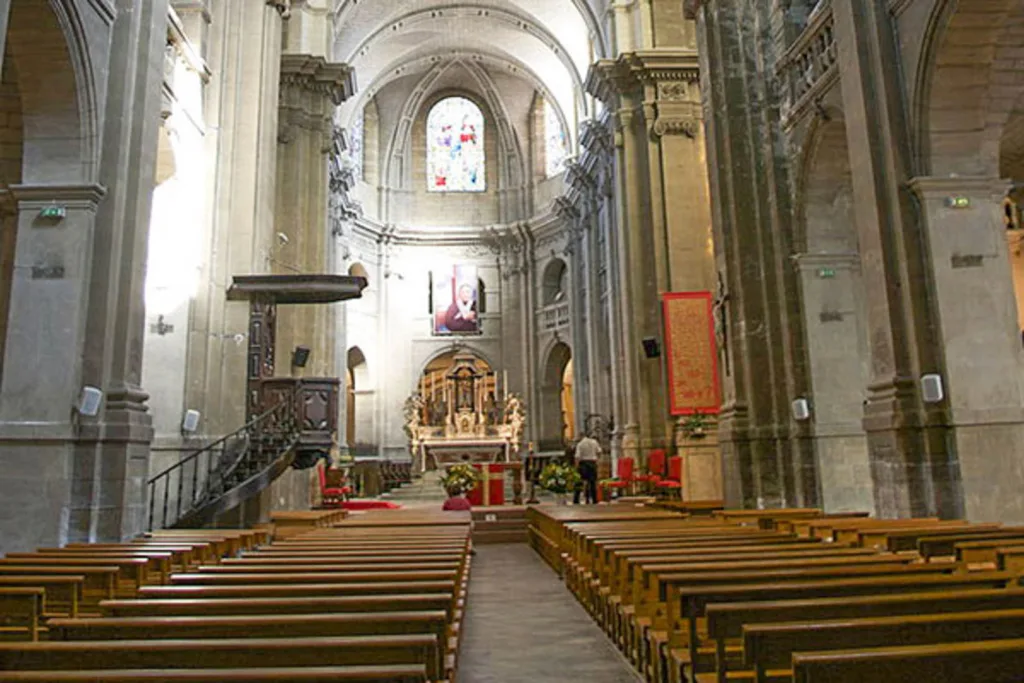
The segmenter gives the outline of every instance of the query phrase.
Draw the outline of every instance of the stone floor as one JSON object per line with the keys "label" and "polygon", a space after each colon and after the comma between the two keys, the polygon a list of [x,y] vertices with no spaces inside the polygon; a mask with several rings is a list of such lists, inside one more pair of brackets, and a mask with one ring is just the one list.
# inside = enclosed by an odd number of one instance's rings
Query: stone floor
{"label": "stone floor", "polygon": [[641,679],[548,566],[525,544],[479,546],[473,563],[459,667],[458,683],[557,683],[581,681],[585,683],[638,683]]}

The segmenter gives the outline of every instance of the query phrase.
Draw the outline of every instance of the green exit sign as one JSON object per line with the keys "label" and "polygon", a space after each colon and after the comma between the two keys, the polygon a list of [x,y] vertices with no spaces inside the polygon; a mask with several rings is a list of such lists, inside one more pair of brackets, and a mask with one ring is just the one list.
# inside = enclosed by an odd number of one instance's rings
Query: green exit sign
{"label": "green exit sign", "polygon": [[818,277],[821,279],[834,279],[836,276],[836,270],[833,268],[820,268],[817,272]]}
{"label": "green exit sign", "polygon": [[62,206],[52,205],[44,208],[40,211],[39,216],[41,218],[51,220],[58,220],[66,217],[66,209]]}
{"label": "green exit sign", "polygon": [[947,207],[955,209],[965,209],[970,207],[971,203],[970,198],[963,196],[952,196],[947,199]]}

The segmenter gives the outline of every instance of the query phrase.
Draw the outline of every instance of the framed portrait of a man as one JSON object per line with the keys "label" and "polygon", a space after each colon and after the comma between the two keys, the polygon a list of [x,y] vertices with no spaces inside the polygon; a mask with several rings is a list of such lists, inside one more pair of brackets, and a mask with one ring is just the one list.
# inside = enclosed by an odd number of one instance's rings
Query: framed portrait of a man
{"label": "framed portrait of a man", "polygon": [[433,332],[436,335],[464,335],[479,334],[481,330],[479,312],[479,280],[476,266],[457,265],[449,269],[440,269],[432,272]]}

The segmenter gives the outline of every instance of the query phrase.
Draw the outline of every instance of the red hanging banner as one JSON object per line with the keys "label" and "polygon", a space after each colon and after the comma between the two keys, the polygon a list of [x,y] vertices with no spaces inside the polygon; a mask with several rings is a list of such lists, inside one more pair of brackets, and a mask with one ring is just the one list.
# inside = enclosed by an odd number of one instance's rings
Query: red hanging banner
{"label": "red hanging banner", "polygon": [[663,313],[665,330],[670,406],[671,415],[676,416],[697,413],[718,413],[721,401],[718,371],[718,356],[713,313],[713,298],[711,292],[691,292],[669,293],[663,295]]}

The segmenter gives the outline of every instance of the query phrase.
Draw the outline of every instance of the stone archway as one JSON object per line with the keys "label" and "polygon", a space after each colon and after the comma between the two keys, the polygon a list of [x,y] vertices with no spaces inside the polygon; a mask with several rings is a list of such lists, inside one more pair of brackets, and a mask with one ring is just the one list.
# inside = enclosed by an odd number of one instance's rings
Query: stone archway
{"label": "stone archway", "polygon": [[540,423],[538,433],[539,451],[552,451],[564,449],[568,439],[574,435],[574,426],[567,425],[567,419],[574,419],[574,415],[567,415],[563,404],[566,393],[565,382],[568,368],[572,358],[571,348],[565,342],[557,341],[548,352],[542,375],[539,412]]}
{"label": "stone archway", "polygon": [[1024,407],[1024,357],[1021,352],[1021,331],[1015,295],[1012,242],[1006,236],[1004,202],[1011,184],[1003,176],[1015,148],[1015,112],[1024,92],[1015,56],[1024,40],[1024,0],[998,0],[982,3],[947,1],[938,4],[929,27],[930,44],[925,54],[917,90],[919,166],[925,174],[910,181],[921,207],[923,237],[930,269],[931,301],[937,323],[935,343],[943,357],[920,371],[939,374],[944,390],[940,403],[927,405],[949,423],[949,456],[930,463],[924,496],[933,496],[942,514],[979,519],[1024,520],[1024,502],[1012,487],[1001,485],[1024,477],[1024,422],[1019,418]]}
{"label": "stone archway", "polygon": [[925,66],[918,93],[921,122],[921,155],[924,168],[932,176],[992,177],[998,170],[1002,132],[1024,85],[1016,77],[1020,70],[1016,55],[1024,41],[1024,0],[996,0],[981,3],[946,0],[935,9],[930,30],[932,41],[924,62]]}
{"label": "stone archway", "polygon": [[796,259],[800,274],[810,375],[812,415],[822,501],[828,511],[851,511],[875,508],[866,436],[861,423],[870,375],[870,358],[866,327],[865,296],[860,267],[860,251],[854,212],[854,195],[845,124],[840,118],[823,121],[811,134],[801,180],[803,204],[798,208],[801,233]]}

